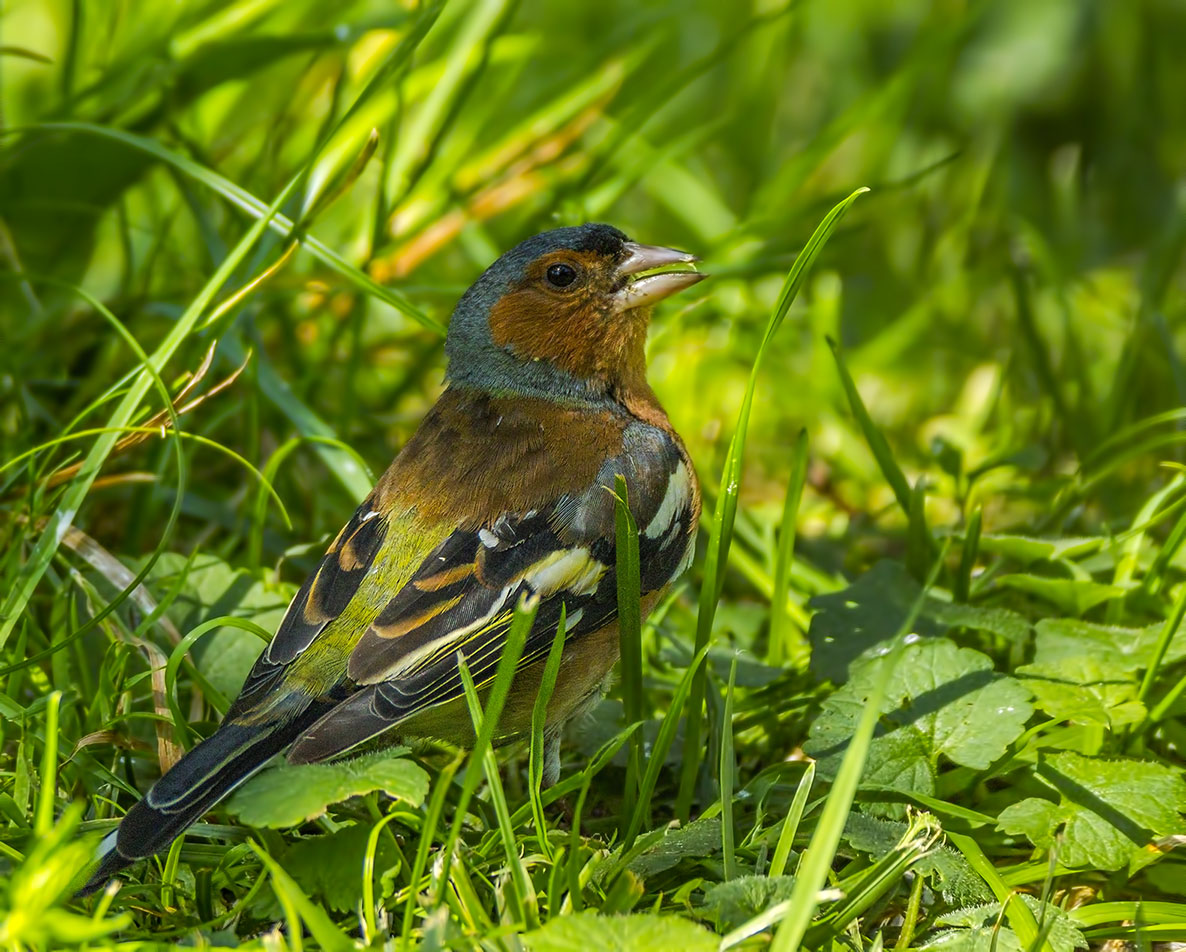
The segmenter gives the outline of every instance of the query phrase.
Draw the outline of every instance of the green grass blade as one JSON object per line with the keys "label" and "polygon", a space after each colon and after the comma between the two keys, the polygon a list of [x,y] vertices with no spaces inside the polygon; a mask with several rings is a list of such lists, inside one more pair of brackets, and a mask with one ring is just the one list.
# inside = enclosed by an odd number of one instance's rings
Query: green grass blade
{"label": "green grass blade", "polygon": [[34,826],[34,833],[40,837],[47,836],[53,828],[58,780],[58,767],[59,715],[62,697],[62,691],[54,691],[49,695],[45,710],[44,742],[39,791]]}
{"label": "green grass blade", "polygon": [[[355,501],[361,501],[370,491],[374,483],[374,478],[361,458],[344,444],[335,430],[297,397],[264,356],[260,354],[256,358],[257,383],[264,396],[285,415],[299,434],[312,442],[314,450],[322,459],[328,471]],[[233,336],[226,339],[223,344],[232,360],[240,361],[246,357],[246,349]]]}
{"label": "green grass blade", "polygon": [[549,859],[554,859],[554,850],[547,836],[547,825],[541,793],[541,787],[544,765],[544,730],[547,714],[547,707],[554,691],[565,645],[567,613],[566,605],[562,605],[556,633],[546,660],[539,691],[533,706],[531,742],[529,753],[529,793],[539,849]]}
{"label": "green grass blade", "polygon": [[813,949],[825,943],[830,936],[844,930],[874,904],[897,889],[906,871],[931,850],[940,831],[937,821],[925,813],[913,818],[906,833],[891,851],[880,857],[869,867],[858,872],[854,877],[846,878],[839,884],[843,897],[822,921],[812,926],[804,938],[804,945]]}
{"label": "green grass blade", "polygon": [[[480,726],[475,728],[476,739],[463,775],[461,792],[445,846],[446,855],[451,855],[457,844],[470,801],[485,771],[485,753],[491,749],[499,721],[513,682],[519,661],[538,608],[538,599],[521,601],[516,607],[491,688],[487,697]],[[443,877],[436,890],[436,904],[441,903],[448,879]]]}
{"label": "green grass blade", "polygon": [[[707,546],[698,609],[695,648],[697,652],[709,643],[717,603],[723,584],[737,506],[747,431],[759,373],[770,342],[783,322],[811,267],[841,219],[855,200],[869,189],[860,188],[832,208],[817,227],[789,271],[753,362],[735,429],[726,456]],[[694,681],[687,705],[685,738],[676,813],[682,821],[690,816],[696,780],[701,764],[701,720],[704,703],[706,673],[702,671]]]}
{"label": "green grass blade", "polygon": [[977,506],[969,518],[965,529],[959,564],[953,590],[953,597],[958,602],[968,602],[971,590],[973,574],[978,553],[982,522],[982,508]]}
{"label": "green grass blade", "polygon": [[680,714],[690,692],[692,682],[707,657],[709,646],[704,646],[696,655],[682,676],[673,693],[670,706],[661,723],[659,731],[646,763],[646,769],[643,775],[639,797],[623,842],[623,850],[629,850],[650,814],[652,798],[665,760],[673,742],[679,725]]}
{"label": "green grass blade", "polygon": [[[1001,904],[1010,926],[1020,941],[1023,948],[1032,949],[1040,937],[1038,924],[1029,908],[1021,899],[1019,894],[1010,889],[1002,880],[996,869],[973,838],[967,835],[948,831],[946,835],[953,845],[961,852],[977,874],[983,879]],[[1044,941],[1041,946],[1046,952],[1052,952],[1049,943]]]}
{"label": "green grass blade", "polygon": [[791,472],[781,518],[774,573],[773,593],[771,599],[770,633],[767,651],[767,664],[778,665],[786,662],[801,663],[809,650],[804,638],[795,631],[788,606],[791,570],[799,508],[805,483],[809,459],[807,430],[800,430],[793,450]]}
{"label": "green grass blade", "polygon": [[[261,230],[268,228],[285,237],[296,236],[312,256],[363,293],[382,301],[425,328],[444,335],[444,326],[423,312],[399,292],[380,284],[311,235],[295,235],[294,221],[276,211],[288,199],[304,176],[299,175],[286,187],[278,201],[269,206],[237,185],[210,169],[147,138],[116,129],[83,122],[55,122],[38,125],[38,130],[75,132],[108,138],[151,156],[170,165],[186,176],[217,193],[230,203],[255,219]],[[234,258],[234,266],[227,270],[227,277],[245,256],[245,249]]]}
{"label": "green grass blade", "polygon": [[[116,316],[92,294],[84,289],[60,282],[51,282],[81,297],[109,324],[132,351],[140,364],[140,371],[132,371],[128,377],[140,372],[159,395],[170,422],[169,432],[177,468],[177,497],[162,528],[158,542],[138,572],[121,591],[87,621],[41,655],[46,657],[80,637],[113,612],[135,592],[150,572],[166,545],[181,512],[181,498],[187,482],[187,465],[180,441],[183,435],[177,413],[168,390],[157,368],[136,339]],[[110,425],[93,431],[103,440],[110,440],[110,448],[114,448],[117,438],[134,429],[126,423],[118,426]],[[0,668],[0,677],[34,661],[28,657],[18,664]],[[0,649],[4,644],[9,629],[0,624]],[[67,490],[68,496],[86,469],[85,465]],[[59,541],[70,527],[62,525],[58,533]],[[79,500],[83,499],[89,489],[89,481],[86,489],[79,490]],[[48,536],[44,532],[38,542],[39,547]],[[34,580],[25,598],[31,597]],[[47,561],[53,556],[51,550],[45,557]],[[27,563],[22,571],[28,571],[31,563]],[[97,441],[91,452],[95,452],[98,447]],[[0,622],[5,618],[0,613]],[[60,503],[59,514],[63,512]]]}
{"label": "green grass blade", "polygon": [[[519,910],[518,917],[527,929],[538,925],[538,904],[535,891],[519,853],[518,846],[499,772],[498,762],[492,746],[486,744],[482,751],[482,766],[497,821],[497,827],[515,888],[514,898]],[[465,691],[465,696],[476,735],[482,735],[484,717],[480,700],[467,665],[463,658],[459,658],[458,664]],[[508,637],[507,652],[512,653],[516,660],[521,656],[530,623],[511,627],[520,631],[520,636],[513,641]],[[513,667],[508,680],[508,690],[513,677]]]}
{"label": "green grass blade", "polygon": [[378,932],[375,914],[374,885],[374,868],[379,838],[388,825],[400,815],[392,811],[374,824],[368,834],[366,850],[364,856],[361,880],[362,884],[362,926],[364,943],[369,945]]}
{"label": "green grass blade", "polygon": [[930,568],[930,561],[933,556],[933,541],[927,525],[925,510],[926,488],[925,480],[920,477],[912,490],[908,522],[906,564],[915,578],[921,581],[928,576]]}
{"label": "green grass blade", "polygon": [[[638,531],[630,510],[626,480],[621,474],[615,477],[615,512],[618,626],[622,677],[621,688],[626,725],[639,722],[643,719],[641,636],[642,638],[640,565]],[[640,766],[642,759],[642,737],[639,731],[632,735],[628,750],[628,761],[622,808],[621,827],[626,832],[637,801]]]}
{"label": "green grass blade", "polygon": [[905,475],[898,464],[884,435],[871,418],[842,357],[838,343],[830,338],[828,342],[834,358],[843,389],[859,427],[874,456],[882,473],[904,513],[909,517],[912,510],[912,491]]}
{"label": "green grass blade", "polygon": [[[336,926],[326,911],[309,899],[288,873],[263,849],[254,843],[250,846],[269,872],[277,895],[286,907],[291,908],[308,929],[320,948],[329,952],[352,952],[355,948],[354,942]],[[290,938],[294,949],[300,949],[300,929],[298,924]]]}
{"label": "green grass blade", "polygon": [[736,655],[732,661],[722,714],[719,778],[721,813],[722,850],[725,882],[737,878],[738,868],[735,845],[734,806],[733,802],[736,764],[734,751],[733,724],[734,693],[736,681],[737,661]]}
{"label": "green grass blade", "polygon": [[420,833],[406,896],[404,900],[404,912],[401,931],[401,943],[405,948],[410,943],[414,917],[424,876],[435,835],[444,814],[446,798],[452,786],[454,778],[464,758],[460,755],[442,769],[434,785]]}
{"label": "green grass blade", "polygon": [[1050,348],[1039,331],[1031,303],[1029,281],[1021,269],[1015,266],[1010,271],[1018,326],[1022,332],[1021,337],[1030,350],[1035,371],[1043,389],[1050,400],[1067,433],[1079,446],[1080,454],[1091,445],[1081,437],[1080,419],[1074,414],[1063,392],[1060,375],[1054,366]]}
{"label": "green grass blade", "polygon": [[[1138,694],[1139,701],[1147,703],[1151,691],[1171,642],[1179,630],[1184,616],[1186,616],[1186,586],[1184,586],[1177,596],[1172,609],[1161,629],[1147,668],[1141,682]],[[1148,720],[1157,720],[1164,711],[1163,705],[1159,703],[1148,716]]]}
{"label": "green grass blade", "polygon": [[[107,422],[109,428],[115,429],[126,426],[131,422],[142,400],[169,360],[195,327],[207,307],[261,237],[271,218],[295,190],[299,181],[298,176],[291,179],[270,206],[264,209],[256,221],[201,289],[152,355],[144,369],[136,378]],[[63,537],[116,442],[117,436],[112,432],[99,437],[89,451],[77,476],[71,481],[22,570],[17,585],[11,589],[0,613],[0,649],[4,646],[17,620],[47,568]]]}
{"label": "green grass blade", "polygon": [[431,160],[436,146],[448,124],[456,118],[458,104],[472,91],[493,37],[506,25],[507,15],[517,5],[507,0],[481,0],[467,5],[465,18],[442,57],[444,68],[440,77],[401,132],[395,153],[386,172],[386,187],[392,207],[398,206]]}
{"label": "green grass blade", "polygon": [[793,845],[815,777],[816,769],[815,761],[809,762],[800,780],[787,815],[783,823],[772,859],[768,875],[773,878],[784,875]]}

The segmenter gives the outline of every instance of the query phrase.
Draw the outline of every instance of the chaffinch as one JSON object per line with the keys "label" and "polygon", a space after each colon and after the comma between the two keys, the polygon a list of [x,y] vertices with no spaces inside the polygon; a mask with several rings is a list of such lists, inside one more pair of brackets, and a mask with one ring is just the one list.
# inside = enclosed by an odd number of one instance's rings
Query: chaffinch
{"label": "chaffinch", "polygon": [[639,529],[643,617],[691,560],[700,507],[698,483],[686,449],[646,381],[644,347],[651,304],[703,279],[694,269],[658,270],[696,261],[681,251],[635,243],[608,224],[588,224],[536,234],[500,257],[462,297],[453,314],[446,342],[447,388],[301,587],[217,731],[186,754],[129,812],[100,848],[101,863],[83,891],[93,891],[120,869],[160,851],[222,798],[287,747],[290,763],[309,763],[336,757],[381,734],[437,738],[465,747],[474,741],[457,659],[462,653],[477,685],[492,681],[519,597],[538,595],[538,610],[498,727],[500,742],[526,735],[544,663],[565,605],[567,635],[557,682],[547,710],[545,783],[557,780],[561,727],[600,695],[618,654],[614,488],[616,475],[625,477],[630,509]]}

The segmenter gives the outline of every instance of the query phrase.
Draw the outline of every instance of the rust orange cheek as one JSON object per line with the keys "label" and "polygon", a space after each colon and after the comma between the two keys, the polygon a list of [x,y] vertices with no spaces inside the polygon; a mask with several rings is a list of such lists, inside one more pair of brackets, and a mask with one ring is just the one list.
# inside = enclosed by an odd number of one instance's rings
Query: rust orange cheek
{"label": "rust orange cheek", "polygon": [[507,348],[524,358],[547,360],[571,374],[582,377],[595,375],[604,370],[606,342],[603,335],[597,332],[603,320],[589,300],[554,301],[534,289],[529,288],[509,293],[496,303],[490,313],[489,322],[494,342],[500,347]]}

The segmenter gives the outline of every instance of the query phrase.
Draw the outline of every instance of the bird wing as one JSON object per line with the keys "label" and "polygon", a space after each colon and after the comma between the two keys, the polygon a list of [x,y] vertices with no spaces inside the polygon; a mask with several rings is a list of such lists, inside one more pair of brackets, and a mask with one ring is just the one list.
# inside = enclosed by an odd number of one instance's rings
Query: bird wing
{"label": "bird wing", "polygon": [[566,612],[566,639],[576,639],[613,621],[617,616],[614,487],[618,474],[626,478],[630,508],[639,528],[642,594],[659,590],[681,571],[690,553],[696,506],[693,476],[678,444],[665,432],[648,426],[643,436],[635,434],[622,454],[605,461],[593,484],[579,492],[562,495],[547,506],[519,513],[504,513],[480,528],[457,528],[440,541],[378,613],[350,654],[346,674],[355,691],[300,737],[289,756],[296,761],[320,760],[343,752],[420,711],[461,697],[464,691],[458,663],[460,653],[479,687],[493,678],[506,641],[516,604],[523,595],[539,598],[537,614],[519,664],[520,669],[544,657],[554,639],[562,609]]}
{"label": "bird wing", "polygon": [[[282,719],[297,713],[296,709],[336,686],[345,664],[308,665],[312,647],[322,655],[348,651],[367,622],[367,603],[375,601],[377,588],[398,589],[411,577],[423,557],[424,547],[434,545],[449,529],[427,525],[408,512],[385,511],[372,492],[339,533],[292,600],[271,641],[258,658],[227,715],[228,719],[258,721],[278,714]],[[381,567],[381,579],[375,577]]]}

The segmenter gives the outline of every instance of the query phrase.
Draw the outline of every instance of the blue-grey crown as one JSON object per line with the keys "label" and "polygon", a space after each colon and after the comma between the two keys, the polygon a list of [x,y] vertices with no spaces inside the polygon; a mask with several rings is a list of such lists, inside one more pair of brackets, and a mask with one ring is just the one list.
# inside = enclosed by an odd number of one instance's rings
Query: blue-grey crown
{"label": "blue-grey crown", "polygon": [[451,383],[496,391],[535,392],[578,398],[586,397],[587,385],[563,371],[540,362],[526,363],[494,344],[489,324],[489,316],[495,303],[523,277],[526,267],[541,255],[556,250],[595,251],[608,255],[620,254],[628,236],[608,224],[589,223],[545,231],[523,241],[499,257],[460,298],[451,318],[445,346],[448,363],[446,378]]}

